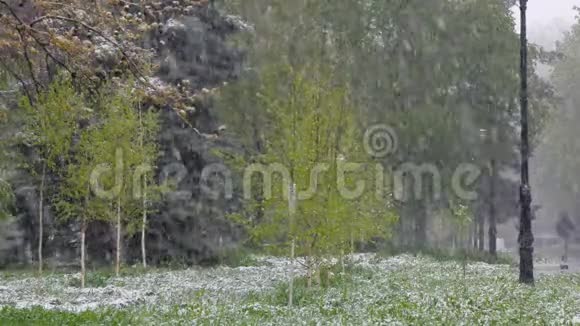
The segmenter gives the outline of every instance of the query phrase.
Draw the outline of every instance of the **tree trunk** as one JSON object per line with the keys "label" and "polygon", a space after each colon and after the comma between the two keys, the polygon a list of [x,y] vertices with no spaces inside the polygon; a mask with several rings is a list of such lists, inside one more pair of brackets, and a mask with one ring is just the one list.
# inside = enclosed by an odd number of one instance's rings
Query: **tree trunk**
{"label": "tree trunk", "polygon": [[351,255],[353,255],[355,250],[354,239],[353,233],[351,229],[350,236],[350,251]]}
{"label": "tree trunk", "polygon": [[415,228],[415,245],[416,249],[423,249],[427,247],[427,213],[428,215],[427,209],[427,205],[421,201],[419,204],[419,213],[417,216]]}
{"label": "tree trunk", "polygon": [[495,174],[496,162],[492,159],[490,163],[490,178],[489,211],[489,252],[493,258],[497,258],[497,235],[496,220],[495,197]]}
{"label": "tree trunk", "polygon": [[292,240],[291,247],[290,273],[289,282],[288,302],[288,306],[292,308],[293,302],[293,292],[294,272],[294,266],[295,246],[295,240]]}
{"label": "tree trunk", "polygon": [[472,244],[473,245],[473,249],[476,250],[478,247],[478,242],[477,244],[478,236],[477,237],[478,233],[477,227],[478,225],[477,221],[473,221],[472,224],[471,236],[471,240],[470,245]]}
{"label": "tree trunk", "polygon": [[[141,234],[141,246],[142,262],[143,268],[147,268],[146,242],[146,237],[147,215],[147,178],[145,173],[142,180],[143,184],[143,203],[142,201],[143,209],[142,223]],[[140,141],[140,145],[143,150],[144,147],[144,134],[145,132],[143,127],[142,116],[141,104],[139,104],[139,121],[141,129]]]}
{"label": "tree trunk", "polygon": [[478,222],[478,250],[480,251],[484,251],[485,233],[485,219],[483,215],[479,213]]}
{"label": "tree trunk", "polygon": [[309,290],[312,286],[312,267],[309,262],[308,264],[307,262],[307,287]]}
{"label": "tree trunk", "polygon": [[312,281],[313,273],[312,271],[313,267],[313,263],[311,254],[312,254],[311,248],[309,247],[307,251],[306,263],[307,273],[307,288],[310,289],[312,285]]}
{"label": "tree trunk", "polygon": [[451,237],[451,247],[453,252],[455,252],[457,249],[457,238],[456,234],[452,234]]}
{"label": "tree trunk", "polygon": [[46,173],[46,162],[43,162],[41,181],[39,199],[39,212],[38,210],[39,218],[39,228],[38,251],[38,272],[41,276],[43,269],[43,250],[44,216],[44,193]]}
{"label": "tree trunk", "polygon": [[141,239],[141,248],[142,260],[143,268],[147,268],[146,242],[146,236],[147,214],[147,182],[148,181],[144,180],[143,203],[143,216],[142,220]]}
{"label": "tree trunk", "polygon": [[80,233],[81,241],[81,288],[85,288],[85,277],[86,273],[85,260],[86,259],[85,255],[86,249],[85,250],[86,244],[85,245],[86,233],[86,222],[83,220],[81,227],[81,235]]}
{"label": "tree trunk", "polygon": [[121,246],[121,204],[120,195],[117,202],[117,222],[116,220],[117,227],[116,248],[116,254],[115,273],[118,278],[119,277],[120,271]]}
{"label": "tree trunk", "polygon": [[520,35],[521,43],[521,60],[520,64],[521,84],[521,92],[520,96],[521,108],[521,175],[520,198],[521,213],[520,218],[520,229],[518,239],[520,247],[520,273],[519,282],[527,284],[534,284],[533,263],[533,238],[530,207],[532,198],[529,183],[529,168],[528,164],[529,152],[528,129],[528,85],[527,62],[528,58],[527,47],[527,25],[526,17],[528,0],[520,0],[521,26],[521,31]]}

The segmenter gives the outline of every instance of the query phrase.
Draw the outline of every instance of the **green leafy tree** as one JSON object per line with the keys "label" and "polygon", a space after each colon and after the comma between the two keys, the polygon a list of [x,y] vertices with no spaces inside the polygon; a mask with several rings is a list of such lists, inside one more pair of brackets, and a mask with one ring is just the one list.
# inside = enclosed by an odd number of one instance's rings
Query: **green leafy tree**
{"label": "green leafy tree", "polygon": [[[10,164],[10,159],[8,154],[7,156],[8,150],[7,137],[4,133],[0,133],[0,220],[6,219],[9,215],[9,209],[13,201],[13,197],[12,186],[9,181],[7,168]],[[4,101],[0,101],[0,127],[3,131],[8,129],[9,119],[8,110],[4,104]],[[0,70],[0,92],[8,91],[10,84],[9,78],[6,73]]]}
{"label": "green leafy tree", "polygon": [[12,205],[14,198],[11,185],[5,180],[0,175],[0,220],[7,219],[10,215],[9,210]]}
{"label": "green leafy tree", "polygon": [[159,200],[162,193],[162,188],[155,184],[153,171],[159,154],[157,139],[160,127],[158,114],[152,110],[144,111],[139,103],[139,140],[136,148],[135,159],[136,168],[132,186],[135,199],[141,198],[141,246],[142,264],[145,269],[147,265],[146,235],[148,219],[148,215],[154,202]]}
{"label": "green leafy tree", "polygon": [[122,229],[123,223],[127,221],[127,209],[129,209],[129,203],[133,200],[130,190],[131,171],[130,169],[136,157],[133,145],[133,137],[138,137],[138,122],[137,113],[134,109],[134,103],[127,91],[128,90],[122,90],[103,106],[103,124],[97,133],[99,138],[102,137],[96,150],[101,158],[100,164],[107,164],[113,167],[115,171],[109,178],[109,182],[113,188],[113,192],[111,206],[116,206],[116,212],[114,222],[116,226],[116,249],[115,272],[118,277],[120,271],[122,239],[123,233]]}
{"label": "green leafy tree", "polygon": [[[133,172],[141,162],[142,156],[151,152],[138,146],[143,138],[139,132],[141,123],[135,104],[138,97],[131,93],[132,87],[116,87],[105,87],[102,95],[90,103],[89,115],[94,122],[89,126],[81,130],[78,135],[79,140],[74,153],[74,159],[68,167],[66,176],[61,186],[60,197],[57,206],[63,219],[72,218],[79,219],[81,243],[81,283],[83,287],[86,271],[85,265],[86,253],[86,231],[92,221],[100,220],[113,223],[116,228],[116,248],[115,271],[119,274],[121,258],[122,227],[124,223],[133,223],[137,216],[136,199],[132,191]],[[147,114],[142,125],[148,125],[154,121],[154,114]]]}
{"label": "green leafy tree", "polygon": [[74,161],[67,168],[65,177],[60,186],[59,198],[55,201],[55,205],[59,214],[60,220],[78,220],[80,227],[79,235],[80,239],[81,286],[85,287],[86,265],[86,233],[91,221],[100,220],[108,220],[111,209],[98,197],[91,191],[91,175],[95,168],[95,159],[98,157],[94,150],[96,146],[95,140],[93,134],[95,132],[93,128],[88,128],[80,131],[78,136],[80,137],[75,153]]}
{"label": "green leafy tree", "polygon": [[[133,233],[141,226],[142,249],[145,245],[145,235],[147,219],[148,201],[153,200],[153,196],[147,197],[147,193],[152,193],[156,188],[151,186],[153,176],[152,173],[157,156],[156,138],[158,129],[158,116],[152,109],[144,113],[139,104],[139,94],[130,85],[119,89],[110,89],[111,94],[103,100],[100,106],[99,118],[100,122],[90,135],[91,141],[94,145],[95,165],[109,167],[109,172],[100,176],[99,181],[107,191],[103,192],[101,200],[109,201],[110,207],[114,207],[115,212],[110,216],[116,227],[116,248],[115,271],[118,276],[120,270],[123,227],[126,226],[127,233]],[[144,265],[146,265],[146,252],[142,250]]]}
{"label": "green leafy tree", "polygon": [[21,106],[26,112],[26,134],[29,139],[29,143],[36,147],[40,160],[39,164],[31,163],[29,168],[40,177],[39,186],[38,221],[39,225],[38,260],[39,273],[42,273],[43,261],[43,245],[44,207],[47,176],[49,172],[60,174],[63,166],[69,159],[74,135],[77,129],[78,114],[84,109],[82,98],[78,95],[70,82],[64,78],[53,83],[46,92],[40,94],[36,102],[32,103],[25,99],[21,100]]}
{"label": "green leafy tree", "polygon": [[[234,98],[245,103],[235,106],[233,124],[243,126],[244,137],[256,139],[255,148],[260,148],[266,134],[264,119],[255,98],[243,95],[255,93],[263,67],[283,62],[297,68],[307,63],[325,63],[333,73],[333,78],[347,86],[353,105],[359,109],[355,117],[364,125],[387,123],[396,129],[401,145],[398,152],[382,162],[395,168],[405,162],[436,164],[443,181],[449,181],[457,165],[464,163],[479,164],[484,171],[493,160],[498,170],[507,169],[516,158],[517,134],[518,63],[518,42],[511,13],[503,1],[426,1],[412,0],[354,2],[350,1],[309,1],[248,0],[244,1],[229,1],[223,5],[250,21],[256,32],[239,41],[249,49],[248,70],[244,78],[245,87],[226,94],[230,108]],[[399,213],[406,216],[400,220],[403,238],[416,245],[427,246],[427,231],[435,211],[448,205],[455,195],[450,182],[443,183],[439,199],[434,199],[434,189],[423,189],[425,196],[399,203]],[[539,135],[549,108],[549,87],[535,79],[535,90],[531,97],[533,135]],[[492,149],[480,135],[480,129],[497,130],[498,138]],[[486,198],[488,190],[482,188],[480,198]]]}
{"label": "green leafy tree", "polygon": [[[542,186],[534,188],[538,193],[537,197],[545,198],[542,203],[544,214],[554,217],[569,213],[576,224],[580,225],[578,215],[573,213],[579,211],[580,185],[580,161],[577,156],[580,151],[580,145],[577,139],[577,125],[580,121],[580,116],[578,108],[580,101],[576,86],[580,81],[580,71],[578,67],[580,56],[577,49],[580,45],[580,21],[577,20],[559,44],[557,51],[562,54],[562,59],[555,62],[552,77],[558,96],[562,99],[559,103],[558,110],[547,123],[547,127],[539,146],[533,167],[534,175],[537,179],[537,184]],[[555,219],[543,219],[535,223],[542,224],[538,227],[555,227]]]}
{"label": "green leafy tree", "polygon": [[[455,229],[461,238],[461,243],[462,241],[465,245],[466,235],[469,231],[469,227],[473,221],[470,210],[467,204],[459,201],[456,203],[451,202],[451,211],[453,224],[455,225]],[[470,243],[467,240],[467,247],[462,249],[464,253],[463,260],[463,273],[464,279],[466,274],[467,254]]]}
{"label": "green leafy tree", "polygon": [[[377,196],[374,176],[375,166],[363,148],[361,131],[345,88],[332,83],[330,72],[316,66],[300,69],[279,65],[266,68],[260,77],[259,106],[267,121],[263,129],[266,142],[264,153],[253,160],[262,163],[255,172],[261,172],[263,176],[272,174],[272,182],[262,179],[263,202],[264,215],[245,222],[252,240],[262,243],[269,243],[272,247],[286,250],[290,244],[294,244],[296,253],[307,257],[310,283],[323,256],[341,254],[351,246],[353,237],[371,239],[375,237],[387,237],[391,225],[397,219],[388,206],[387,196]],[[245,182],[254,174],[248,167],[245,171]],[[363,181],[367,184],[363,189],[357,182]],[[254,190],[246,185],[245,191]]]}

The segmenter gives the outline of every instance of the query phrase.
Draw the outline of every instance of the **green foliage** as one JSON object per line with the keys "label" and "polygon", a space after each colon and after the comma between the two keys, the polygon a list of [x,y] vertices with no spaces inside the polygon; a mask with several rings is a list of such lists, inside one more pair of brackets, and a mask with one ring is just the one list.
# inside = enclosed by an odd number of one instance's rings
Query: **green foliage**
{"label": "green foliage", "polygon": [[576,210],[578,206],[578,196],[580,192],[580,159],[579,161],[580,146],[577,140],[577,126],[580,121],[578,106],[580,102],[580,97],[576,86],[580,80],[580,72],[577,67],[580,62],[580,56],[578,52],[578,46],[580,46],[580,20],[575,23],[570,31],[558,45],[558,51],[562,54],[563,58],[555,64],[552,78],[561,100],[558,106],[559,110],[547,123],[547,130],[544,134],[541,145],[541,154],[536,159],[538,182],[542,186],[544,193],[549,200],[549,205],[547,209],[551,210],[551,214],[558,214],[563,210]]}
{"label": "green foliage", "polygon": [[465,203],[460,202],[456,203],[451,202],[451,208],[452,222],[455,226],[455,229],[458,233],[463,239],[461,239],[465,241],[466,233],[469,232],[469,227],[474,221],[470,207]]}
{"label": "green foliage", "polygon": [[[0,129],[6,132],[0,132],[0,221],[10,216],[11,210],[13,207],[14,199],[14,195],[11,183],[9,169],[13,168],[14,164],[12,155],[13,153],[10,149],[10,145],[11,131],[10,124],[14,122],[9,119],[9,111],[0,100]],[[0,85],[0,90],[5,89],[4,85]],[[0,78],[5,78],[1,74]]]}
{"label": "green foliage", "polygon": [[457,224],[461,226],[461,227],[465,227],[469,225],[473,220],[472,216],[470,214],[469,207],[463,203],[457,203],[459,204],[453,206],[451,210],[452,212],[453,217]]}
{"label": "green foliage", "polygon": [[510,254],[498,253],[498,257],[495,257],[486,252],[484,252],[474,249],[465,249],[453,250],[437,248],[422,248],[418,251],[416,247],[407,247],[390,244],[382,248],[379,254],[384,257],[391,257],[403,254],[413,254],[422,257],[427,257],[442,262],[449,262],[453,261],[460,262],[482,262],[490,264],[505,265],[515,265],[515,258]]}
{"label": "green foliage", "polygon": [[[139,94],[135,92],[130,83],[126,88],[114,90],[110,101],[106,100],[101,105],[101,125],[93,131],[89,138],[94,145],[95,157],[99,159],[95,163],[112,167],[114,172],[104,176],[102,182],[106,189],[116,189],[113,200],[122,207],[123,223],[127,224],[127,232],[131,234],[135,232],[140,224],[140,213],[147,207],[142,207],[141,198],[146,190],[143,182],[148,184],[147,192],[150,202],[159,197],[153,184],[153,173],[158,155],[156,139],[159,130],[158,115],[154,110],[145,110],[141,107]],[[139,173],[143,173],[142,177],[136,180]]]}
{"label": "green foliage", "polygon": [[[132,92],[133,88],[129,85],[121,88],[106,87],[99,99],[92,104],[93,119],[97,122],[79,132],[80,140],[76,149],[74,162],[68,166],[66,179],[61,188],[62,198],[58,205],[63,217],[82,217],[88,220],[111,220],[115,219],[114,208],[120,203],[124,222],[130,226],[128,230],[133,231],[137,229],[137,218],[142,208],[137,194],[143,195],[142,183],[134,180],[139,167],[150,167],[153,171],[157,155],[156,139],[158,130],[158,114],[152,110],[144,112],[136,109],[140,97]],[[152,173],[146,173],[145,177],[148,183],[152,182]]]}
{"label": "green foliage", "polygon": [[0,220],[3,220],[10,216],[10,211],[12,206],[14,202],[14,196],[11,185],[7,181],[3,180],[0,174]]}
{"label": "green foliage", "polygon": [[[133,177],[131,188],[134,200],[141,200],[141,205],[138,205],[135,213],[139,215],[144,213],[148,214],[152,212],[153,203],[160,201],[162,195],[165,190],[163,186],[155,183],[155,177],[154,173],[159,155],[158,135],[160,130],[159,113],[151,108],[144,110],[140,103],[137,103],[138,109],[139,128],[138,129],[139,138],[136,142],[133,140],[135,153],[132,161]],[[130,234],[136,230],[139,223],[132,222],[128,225],[127,229]],[[137,173],[142,173],[140,180],[136,181]],[[136,186],[140,189],[135,189]],[[137,204],[133,203],[134,207]]]}
{"label": "green foliage", "polygon": [[64,180],[60,185],[59,199],[54,203],[59,212],[59,218],[66,220],[69,219],[78,219],[82,221],[86,221],[104,219],[103,212],[104,208],[102,202],[97,200],[91,196],[90,180],[91,174],[95,167],[94,161],[95,157],[93,151],[94,145],[89,137],[91,130],[87,128],[80,132],[80,140],[77,147],[74,162],[68,165]]}
{"label": "green foliage", "polygon": [[[79,133],[78,122],[89,117],[90,111],[86,106],[84,99],[76,90],[66,76],[62,76],[51,84],[46,92],[39,94],[37,101],[32,104],[27,98],[23,97],[20,102],[20,108],[25,112],[24,125],[25,142],[35,147],[40,155],[41,164],[28,163],[28,167],[37,175],[46,174],[50,172],[70,178],[70,174],[74,172],[74,177],[79,179],[83,176],[88,183],[89,166],[76,170],[70,166],[79,166],[79,158],[72,156],[76,149],[73,150],[74,139]],[[77,210],[72,203],[62,200],[66,208],[64,216],[76,215]],[[62,188],[67,190],[69,199],[71,194],[79,192],[79,188],[67,188],[72,184],[68,183]],[[87,146],[81,144],[82,149]]]}
{"label": "green foliage", "polygon": [[[13,158],[11,155],[12,153],[9,149],[10,147],[8,139],[5,139],[4,133],[0,133],[0,220],[5,219],[11,215],[11,211],[14,203],[14,195],[10,178],[10,169],[13,169],[15,164],[12,162]],[[6,130],[10,131],[8,127],[11,122],[8,118],[8,112],[4,107],[0,106],[0,130]]]}
{"label": "green foliage", "polygon": [[[97,268],[87,272],[85,282],[86,282],[85,286],[91,288],[101,288],[110,285],[119,286],[123,286],[123,281],[118,279],[115,273],[108,268]],[[156,273],[165,272],[172,269],[166,268],[144,268],[140,266],[134,266],[130,267],[126,266],[120,269],[119,277],[123,278],[126,277],[138,277],[150,273]],[[77,277],[68,279],[67,286],[81,288],[81,280]],[[179,267],[183,269],[183,266]]]}
{"label": "green foliage", "polygon": [[[263,176],[259,183],[250,190],[260,201],[253,201],[254,207],[263,211],[263,216],[245,223],[253,241],[287,249],[288,243],[293,239],[297,245],[297,254],[318,257],[329,254],[337,254],[348,249],[352,237],[362,238],[387,237],[390,225],[395,221],[395,216],[387,207],[386,198],[376,196],[373,174],[375,167],[372,161],[364,151],[361,143],[362,133],[356,122],[356,117],[346,89],[332,82],[332,75],[326,68],[314,66],[302,69],[279,65],[265,68],[259,82],[257,104],[266,122],[261,129],[266,141],[262,153],[255,153],[251,161],[264,163],[260,171],[268,174],[278,167],[283,173],[273,173],[271,185]],[[347,198],[343,193],[344,188],[353,189],[357,180],[365,180],[366,188],[355,198]],[[353,163],[359,163],[358,169],[351,170],[346,168]],[[296,197],[295,209],[290,207],[290,197]],[[243,222],[243,215],[234,215],[234,221]],[[238,86],[233,85],[235,94],[240,94]],[[340,172],[346,169],[348,173],[343,177]],[[344,179],[344,186],[339,183],[339,179]],[[293,183],[296,191],[290,191]],[[302,198],[300,194],[311,192]],[[245,169],[246,177],[251,170]]]}
{"label": "green foliage", "polygon": [[60,166],[59,161],[67,162],[70,156],[73,137],[77,131],[78,122],[82,117],[86,116],[86,111],[82,97],[76,91],[70,81],[63,77],[51,84],[48,90],[40,95],[36,103],[32,104],[24,97],[20,102],[20,106],[26,113],[26,133],[28,138],[28,142],[36,147],[40,154],[42,160],[51,170],[55,170]]}
{"label": "green foliage", "polygon": [[250,266],[258,266],[258,261],[255,255],[252,250],[241,246],[219,252],[218,257],[218,261],[216,262],[220,265],[223,265],[231,267]]}
{"label": "green foliage", "polygon": [[111,310],[104,312],[98,312],[88,311],[80,313],[76,313],[57,311],[48,311],[39,307],[23,310],[10,307],[0,308],[0,323],[7,325],[72,325],[103,325],[107,324],[122,325],[133,325],[139,318],[127,311],[117,310]]}
{"label": "green foliage", "polygon": [[[85,287],[94,288],[99,288],[106,287],[111,276],[107,273],[95,272],[88,272],[85,277]],[[78,278],[71,278],[68,283],[68,286],[80,288],[81,286],[81,280]]]}
{"label": "green foliage", "polygon": [[[499,167],[508,168],[517,158],[519,76],[518,71],[519,43],[512,14],[501,0],[483,1],[422,1],[418,0],[376,1],[314,1],[246,0],[224,2],[223,6],[250,21],[256,32],[239,39],[240,44],[249,50],[248,69],[241,81],[222,94],[222,115],[242,137],[248,157],[266,152],[266,143],[273,143],[276,139],[291,140],[295,137],[287,132],[291,119],[272,120],[272,116],[284,111],[284,98],[295,100],[296,107],[308,107],[308,95],[293,98],[291,89],[293,77],[271,66],[289,66],[297,72],[305,70],[304,80],[317,81],[330,79],[349,93],[349,106],[353,107],[344,120],[353,125],[359,125],[388,124],[396,131],[400,145],[397,153],[380,162],[393,167],[406,162],[434,164],[440,173],[443,184],[441,197],[428,204],[435,210],[452,205],[457,198],[451,183],[453,173],[460,164],[469,163],[479,165],[484,172],[490,159],[494,159]],[[535,145],[540,136],[554,104],[551,88],[535,75],[531,64],[530,80],[531,132]],[[421,224],[420,216],[432,217],[425,200],[408,200],[398,205],[401,224]],[[492,146],[488,144],[490,137],[481,137],[482,128],[497,136]],[[313,125],[318,122],[302,111],[296,111]],[[265,104],[263,85],[268,85],[272,90]],[[280,151],[282,158],[293,151],[286,146]],[[433,187],[423,192],[428,197],[433,197]],[[341,119],[338,109],[333,111],[332,118]],[[309,166],[297,161],[297,166],[309,170]],[[249,211],[259,212],[261,202]],[[532,61],[539,57],[532,50],[530,56]],[[308,133],[302,132],[298,136],[308,139]],[[280,125],[276,133],[270,131]],[[451,223],[457,225],[455,218]]]}
{"label": "green foliage", "polygon": [[[341,266],[340,264],[324,265],[317,272],[320,276],[320,283],[313,287],[308,285],[308,280],[305,276],[295,278],[293,284],[294,306],[298,308],[314,305],[319,305],[323,296],[330,291],[334,291],[344,298],[349,296],[353,289],[352,288],[355,278],[372,279],[372,270],[350,265]],[[285,307],[288,303],[288,293],[289,287],[288,283],[280,283],[273,291],[265,293],[253,293],[249,294],[246,300],[248,303],[265,304],[272,306]]]}

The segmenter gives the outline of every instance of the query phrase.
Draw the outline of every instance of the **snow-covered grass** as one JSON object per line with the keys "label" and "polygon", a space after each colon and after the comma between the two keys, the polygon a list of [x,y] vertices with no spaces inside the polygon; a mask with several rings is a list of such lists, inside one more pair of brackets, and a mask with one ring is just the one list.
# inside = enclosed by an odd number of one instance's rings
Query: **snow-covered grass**
{"label": "snow-covered grass", "polygon": [[[17,278],[12,273],[4,277],[0,276],[0,306],[11,306],[19,308],[41,307],[49,310],[61,310],[73,312],[80,312],[104,307],[121,308],[136,305],[146,305],[168,307],[190,301],[199,292],[207,293],[207,297],[218,298],[226,296],[243,297],[246,293],[273,290],[278,284],[287,280],[288,260],[273,258],[261,258],[257,261],[258,266],[199,268],[176,271],[162,270],[158,271],[154,270],[138,275],[128,272],[129,276],[115,278],[101,272],[94,272],[87,275],[88,288],[82,289],[78,287],[80,274],[52,274],[42,278],[34,277]],[[303,268],[298,263],[294,268],[298,276],[303,274]]]}
{"label": "snow-covered grass", "polygon": [[119,324],[129,325],[208,324],[292,325],[319,324],[367,324],[410,325],[439,324],[568,325],[580,316],[580,275],[568,274],[539,276],[535,287],[518,285],[516,271],[508,265],[491,265],[483,263],[469,263],[464,271],[460,262],[443,262],[428,258],[405,255],[387,258],[370,255],[353,256],[343,274],[341,265],[333,266],[322,277],[323,286],[307,290],[303,267],[296,265],[296,274],[300,276],[295,282],[295,300],[293,308],[287,306],[288,261],[273,258],[261,259],[259,266],[230,268],[225,267],[179,271],[169,271],[108,280],[105,287],[81,290],[67,285],[71,276],[40,279],[18,279],[0,280],[0,304],[7,306],[0,313],[0,324],[85,324],[96,325]]}

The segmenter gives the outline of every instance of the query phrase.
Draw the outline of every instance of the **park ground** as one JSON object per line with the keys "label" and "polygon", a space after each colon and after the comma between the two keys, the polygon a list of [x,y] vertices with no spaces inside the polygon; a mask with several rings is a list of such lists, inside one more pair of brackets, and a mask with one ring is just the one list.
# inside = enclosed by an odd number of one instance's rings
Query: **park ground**
{"label": "park ground", "polygon": [[[89,274],[87,289],[78,288],[78,275],[52,272],[40,278],[31,274],[0,272],[0,325],[303,325],[378,325],[567,325],[580,324],[580,274],[573,272],[561,272],[539,266],[535,287],[520,285],[517,279],[517,267],[513,264],[493,264],[408,255],[389,257],[371,254],[359,254],[350,257],[343,262],[330,261],[320,274],[320,283],[308,288],[305,276],[306,272],[300,261],[291,264],[286,258],[254,257],[245,261],[246,266],[185,269],[181,270],[157,269],[145,271],[127,266],[120,277],[114,277],[107,273],[96,271]],[[295,276],[293,306],[288,306],[288,282],[291,265]]]}

